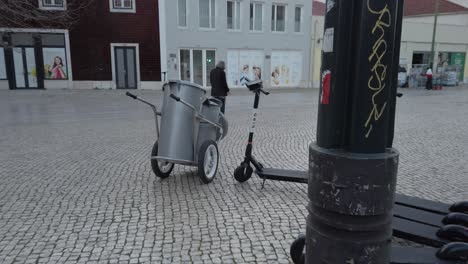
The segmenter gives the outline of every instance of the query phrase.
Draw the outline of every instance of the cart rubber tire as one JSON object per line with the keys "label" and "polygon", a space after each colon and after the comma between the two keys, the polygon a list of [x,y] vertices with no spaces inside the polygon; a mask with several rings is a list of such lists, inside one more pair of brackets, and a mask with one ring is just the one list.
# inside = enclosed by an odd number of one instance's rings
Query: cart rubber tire
{"label": "cart rubber tire", "polygon": [[253,169],[252,168],[248,163],[244,162],[243,162],[235,169],[234,173],[234,177],[238,182],[242,183],[250,179],[253,173]]}
{"label": "cart rubber tire", "polygon": [[219,153],[217,145],[215,141],[211,140],[206,140],[201,146],[199,150],[198,157],[198,173],[202,181],[206,184],[212,182],[216,175],[219,164]]}
{"label": "cart rubber tire", "polygon": [[291,259],[292,259],[294,264],[304,264],[305,262],[305,257],[304,250],[306,239],[305,235],[301,234],[295,239],[291,245],[290,250]]}
{"label": "cart rubber tire", "polygon": [[[151,166],[153,171],[156,176],[162,179],[169,177],[174,167],[174,165],[173,163],[169,163],[167,164],[171,167],[166,170],[161,170],[159,166],[158,161],[156,160],[151,159]],[[151,154],[151,157],[156,156],[157,156],[158,150],[158,141],[156,141],[153,146]]]}

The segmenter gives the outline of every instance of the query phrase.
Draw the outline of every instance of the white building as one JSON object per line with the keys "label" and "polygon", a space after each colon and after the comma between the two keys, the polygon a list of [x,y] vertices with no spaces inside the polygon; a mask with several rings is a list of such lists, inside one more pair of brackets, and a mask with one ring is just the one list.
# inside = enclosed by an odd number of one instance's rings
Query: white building
{"label": "white building", "polygon": [[[462,6],[447,0],[439,0],[439,12],[435,43],[435,49],[436,59],[434,62],[433,69],[439,69],[443,66],[451,65],[459,70],[459,80],[468,84],[468,61],[465,56],[468,52],[468,9]],[[405,0],[400,56],[400,64],[408,70],[415,65],[427,65],[430,60],[431,49],[434,20],[434,8],[435,0],[429,0],[425,1],[417,0]],[[314,87],[319,87],[319,82],[321,59],[321,43],[323,36],[323,31],[325,8],[325,4],[314,0],[313,5],[312,32],[311,36],[312,42],[311,60],[314,62],[311,68],[312,80]]]}
{"label": "white building", "polygon": [[219,60],[225,61],[227,78],[230,87],[241,87],[246,77],[249,79],[262,78],[267,86],[296,87],[305,87],[309,86],[310,42],[309,34],[312,3],[308,0],[266,0],[262,1],[248,0],[160,0],[161,42],[161,71],[167,73],[167,79],[181,79],[197,83],[205,87],[210,87],[209,74]]}

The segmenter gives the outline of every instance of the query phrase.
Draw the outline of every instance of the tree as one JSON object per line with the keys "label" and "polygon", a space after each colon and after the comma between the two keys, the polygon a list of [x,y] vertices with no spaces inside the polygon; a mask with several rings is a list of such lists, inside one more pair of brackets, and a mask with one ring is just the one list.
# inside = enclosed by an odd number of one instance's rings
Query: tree
{"label": "tree", "polygon": [[0,27],[9,28],[50,28],[69,29],[73,27],[73,25],[77,23],[81,14],[96,0],[68,0],[63,4],[67,4],[65,10],[45,10],[39,9],[39,0],[0,0]]}

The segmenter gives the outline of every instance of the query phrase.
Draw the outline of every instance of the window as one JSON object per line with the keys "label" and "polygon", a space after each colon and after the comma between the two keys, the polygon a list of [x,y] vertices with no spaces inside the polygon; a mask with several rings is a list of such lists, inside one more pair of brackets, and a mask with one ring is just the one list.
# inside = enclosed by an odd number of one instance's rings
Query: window
{"label": "window", "polygon": [[301,23],[302,25],[302,7],[300,6],[296,6],[295,9],[295,16],[294,23],[295,21],[294,28],[294,32],[302,32]]}
{"label": "window", "polygon": [[286,7],[285,5],[273,4],[272,9],[272,19],[271,30],[277,32],[285,32],[286,25],[286,17],[285,19],[286,13]]}
{"label": "window", "polygon": [[43,4],[43,7],[63,7],[64,5],[64,4],[63,0],[42,0]]}
{"label": "window", "polygon": [[178,26],[181,27],[187,27],[187,0],[178,0]]}
{"label": "window", "polygon": [[180,70],[179,75],[181,80],[189,81],[200,85],[206,87],[210,87],[210,74],[211,70],[215,68],[216,50],[200,49],[181,49],[179,52],[179,58]]}
{"label": "window", "polygon": [[65,48],[61,48],[55,47],[51,48],[47,47],[42,48],[43,53],[44,69],[44,74],[45,74],[44,78],[49,80],[59,80],[68,79],[67,68],[66,53]]}
{"label": "window", "polygon": [[240,2],[238,1],[227,1],[227,28],[233,30],[240,30]]}
{"label": "window", "polygon": [[120,12],[135,13],[135,0],[110,0],[111,13],[112,12]]}
{"label": "window", "polygon": [[199,24],[200,28],[208,28],[212,29],[215,28],[215,0],[199,0]]}
{"label": "window", "polygon": [[6,70],[5,60],[4,55],[4,48],[0,47],[0,80],[5,79],[7,79]]}
{"label": "window", "polygon": [[49,10],[65,10],[66,6],[66,0],[39,0],[39,7],[40,9]]}
{"label": "window", "polygon": [[263,4],[259,3],[250,3],[250,30],[253,31],[262,31],[263,27],[262,23],[263,19]]}

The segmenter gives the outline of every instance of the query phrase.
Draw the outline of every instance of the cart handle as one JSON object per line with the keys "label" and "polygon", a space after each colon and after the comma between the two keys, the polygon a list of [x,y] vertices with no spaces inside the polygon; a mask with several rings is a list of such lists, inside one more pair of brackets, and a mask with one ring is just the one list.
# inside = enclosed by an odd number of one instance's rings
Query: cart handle
{"label": "cart handle", "polygon": [[260,90],[263,94],[268,95],[271,93],[261,88],[260,89]]}
{"label": "cart handle", "polygon": [[134,99],[138,99],[139,98],[135,95],[127,91],[125,94],[126,95]]}
{"label": "cart handle", "polygon": [[153,111],[155,118],[155,125],[158,139],[159,139],[160,131],[159,129],[158,116],[162,116],[162,113],[158,111],[157,112],[157,107],[153,104],[141,98],[140,98],[133,94],[127,91],[125,94],[125,95],[130,97],[143,103],[149,106]]}
{"label": "cart handle", "polygon": [[216,127],[223,129],[223,127],[219,124],[211,121],[207,119],[201,114],[198,112],[194,106],[183,100],[179,97],[173,94],[170,94],[170,97],[178,102],[179,102],[193,110],[195,114],[195,117]]}
{"label": "cart handle", "polygon": [[181,98],[177,96],[173,95],[175,94],[170,94],[170,97],[178,102],[180,102]]}

